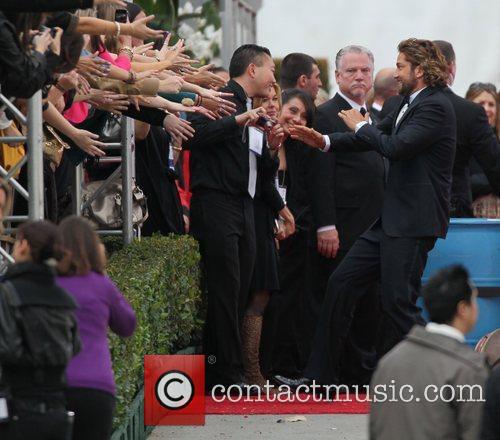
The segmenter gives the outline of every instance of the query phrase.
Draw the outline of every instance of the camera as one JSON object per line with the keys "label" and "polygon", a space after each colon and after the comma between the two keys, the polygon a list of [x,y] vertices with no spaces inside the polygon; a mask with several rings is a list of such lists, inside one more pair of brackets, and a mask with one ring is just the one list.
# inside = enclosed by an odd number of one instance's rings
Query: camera
{"label": "camera", "polygon": [[127,23],[128,19],[128,11],[125,9],[117,9],[115,12],[115,21],[121,23]]}
{"label": "camera", "polygon": [[272,129],[276,123],[276,122],[266,116],[259,116],[259,117],[255,123],[255,125],[260,127],[263,129]]}

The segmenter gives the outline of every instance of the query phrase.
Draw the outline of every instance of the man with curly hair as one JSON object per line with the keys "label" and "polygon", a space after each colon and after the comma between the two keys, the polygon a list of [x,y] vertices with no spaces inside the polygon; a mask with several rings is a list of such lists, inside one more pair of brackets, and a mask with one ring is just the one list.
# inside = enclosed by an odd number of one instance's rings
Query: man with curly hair
{"label": "man with curly hair", "polygon": [[[340,384],[343,376],[342,362],[345,357],[346,340],[356,338],[350,330],[353,313],[371,283],[381,282],[381,305],[385,322],[383,352],[387,351],[402,339],[415,324],[423,324],[420,307],[415,306],[428,253],[434,246],[436,238],[445,238],[448,226],[452,171],[456,141],[456,121],[453,107],[443,92],[447,82],[447,63],[433,41],[413,39],[401,41],[394,75],[404,99],[398,111],[375,126],[368,123],[368,117],[353,109],[340,111],[339,116],[354,133],[337,133],[322,135],[311,129],[291,129],[292,136],[324,151],[376,151],[388,159],[390,163],[381,216],[355,243],[329,280],[318,328],[330,328],[328,333],[316,334],[312,352],[304,376],[323,384]],[[298,385],[307,381],[303,378],[287,384]],[[370,373],[374,365],[360,365]]]}

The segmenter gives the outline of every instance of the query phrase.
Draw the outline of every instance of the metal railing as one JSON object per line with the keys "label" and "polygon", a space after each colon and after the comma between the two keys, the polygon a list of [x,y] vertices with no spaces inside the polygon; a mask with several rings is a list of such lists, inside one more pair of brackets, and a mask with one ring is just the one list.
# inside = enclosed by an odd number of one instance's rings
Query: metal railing
{"label": "metal railing", "polygon": [[74,210],[74,214],[81,215],[90,207],[92,202],[99,198],[110,185],[120,178],[122,182],[122,192],[121,196],[122,204],[122,229],[106,229],[97,231],[102,235],[122,235],[124,244],[130,244],[134,237],[134,233],[132,213],[132,184],[135,177],[135,169],[134,162],[135,158],[134,145],[134,127],[133,120],[127,117],[122,117],[121,126],[121,143],[107,143],[103,150],[121,149],[121,157],[104,157],[99,160],[103,163],[121,163],[104,182],[83,203],[82,198],[83,172],[81,164],[76,167],[73,189]]}
{"label": "metal railing", "polygon": [[[42,104],[42,92],[38,90],[28,101],[26,117],[6,96],[0,94],[0,104],[10,111],[20,123],[27,128],[27,136],[8,136],[0,137],[0,142],[6,143],[8,142],[27,143],[28,147],[26,154],[18,163],[8,170],[0,165],[0,175],[13,189],[13,193],[18,192],[28,203],[28,212],[23,215],[9,215],[4,218],[4,223],[11,225],[5,229],[5,233],[15,232],[16,228],[12,224],[16,224],[31,220],[44,220],[44,189],[43,166],[43,127]],[[106,145],[106,149],[121,149],[121,157],[116,158],[120,165],[118,169],[105,181],[103,185],[108,184],[121,176],[122,184],[122,229],[98,231],[103,234],[122,236],[124,244],[130,244],[134,237],[134,231],[132,217],[132,184],[134,176],[134,130],[133,119],[122,117],[121,142]],[[75,182],[73,190],[74,204],[74,213],[80,215],[88,204],[98,196],[101,188],[83,205],[82,200],[83,170],[81,164],[75,168]],[[8,263],[12,263],[13,259],[4,248],[0,245],[0,271],[4,269]],[[24,165],[28,165],[27,182],[27,189],[14,177]]]}

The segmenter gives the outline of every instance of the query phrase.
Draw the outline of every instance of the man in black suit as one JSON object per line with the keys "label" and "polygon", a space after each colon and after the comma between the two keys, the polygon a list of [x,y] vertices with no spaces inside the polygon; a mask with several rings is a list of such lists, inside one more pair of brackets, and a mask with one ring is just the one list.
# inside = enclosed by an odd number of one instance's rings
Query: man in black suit
{"label": "man in black suit", "polygon": [[[340,111],[340,117],[354,133],[335,133],[324,136],[312,129],[292,128],[292,136],[323,150],[342,151],[376,151],[391,161],[381,216],[355,243],[329,280],[326,301],[332,301],[333,313],[323,312],[319,320],[329,322],[330,334],[316,333],[314,348],[305,372],[305,377],[324,384],[339,384],[346,338],[354,336],[351,331],[352,315],[368,284],[381,281],[381,308],[387,319],[387,350],[403,338],[414,324],[423,322],[419,309],[415,304],[428,254],[438,237],[445,238],[448,225],[453,160],[455,155],[456,129],[454,110],[444,92],[447,78],[446,62],[437,47],[429,40],[410,39],[400,42],[395,77],[401,85],[401,93],[405,98],[394,120],[388,117],[376,128],[368,123],[368,118],[355,109]],[[287,381],[291,386],[304,382],[300,381]]]}
{"label": "man in black suit", "polygon": [[231,99],[236,107],[236,114],[213,121],[201,115],[193,116],[191,122],[196,134],[188,144],[191,151],[191,231],[199,242],[207,291],[207,315],[204,350],[207,355],[207,385],[211,387],[216,384],[228,385],[242,382],[243,370],[240,331],[240,326],[247,304],[256,251],[255,240],[253,203],[252,198],[256,194],[257,156],[262,153],[262,134],[253,133],[251,127],[257,120],[263,109],[252,109],[252,97],[267,97],[269,89],[274,82],[274,63],[268,49],[255,45],[243,45],[234,52],[229,69],[231,80],[221,92],[228,92],[234,95]]}
{"label": "man in black suit", "polygon": [[[451,195],[450,217],[474,217],[472,209],[472,196],[470,178],[470,163],[472,156],[484,172],[491,186],[495,191],[500,192],[500,151],[498,143],[488,121],[485,111],[482,107],[455,94],[449,86],[444,92],[454,108],[457,125],[457,137],[456,154],[453,169],[453,175]],[[456,56],[452,45],[448,42],[441,40],[433,41],[441,51],[446,60],[448,68],[448,85],[452,87],[456,72]],[[402,99],[399,95],[388,99],[384,105],[382,112],[384,117],[396,111]]]}
{"label": "man in black suit", "polygon": [[[308,300],[306,306],[309,326],[306,340],[311,345],[322,309],[332,307],[324,300],[328,280],[356,240],[380,216],[384,187],[384,177],[385,169],[383,157],[376,151],[350,152],[338,152],[326,155],[319,151],[313,151],[311,155],[309,188],[312,215],[314,227],[311,232],[308,265]],[[321,133],[344,133],[350,130],[338,115],[341,110],[356,109],[366,114],[366,95],[372,87],[374,62],[373,54],[366,47],[352,45],[343,48],[337,53],[335,61],[336,68],[335,73],[339,90],[332,99],[317,108],[314,128]],[[372,295],[366,297],[358,308],[354,322],[355,332],[366,336],[376,334],[376,323],[373,319],[376,306],[376,297]],[[353,347],[349,344],[350,350],[370,354],[372,343],[371,338],[364,338],[361,347]],[[349,368],[352,374],[349,380],[355,380],[358,372],[354,368]],[[329,328],[319,328],[318,333],[327,333]],[[367,332],[367,328],[372,328],[373,332]]]}

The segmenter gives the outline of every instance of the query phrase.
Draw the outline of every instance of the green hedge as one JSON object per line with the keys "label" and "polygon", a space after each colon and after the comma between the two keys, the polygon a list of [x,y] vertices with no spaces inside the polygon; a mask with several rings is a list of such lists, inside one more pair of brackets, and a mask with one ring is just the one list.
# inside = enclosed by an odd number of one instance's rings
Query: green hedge
{"label": "green hedge", "polygon": [[201,328],[202,322],[200,314],[201,296],[200,289],[199,254],[197,241],[188,236],[175,236],[156,236],[145,238],[113,253],[109,259],[108,274],[118,286],[135,310],[137,318],[137,328],[133,336],[125,340],[110,334],[111,350],[117,390],[117,398],[116,425],[122,423],[128,408],[143,383],[143,355],[148,354],[169,354],[189,345],[191,336]]}

